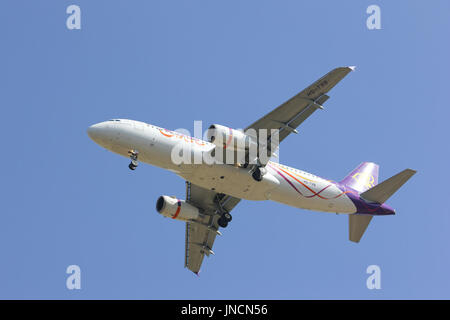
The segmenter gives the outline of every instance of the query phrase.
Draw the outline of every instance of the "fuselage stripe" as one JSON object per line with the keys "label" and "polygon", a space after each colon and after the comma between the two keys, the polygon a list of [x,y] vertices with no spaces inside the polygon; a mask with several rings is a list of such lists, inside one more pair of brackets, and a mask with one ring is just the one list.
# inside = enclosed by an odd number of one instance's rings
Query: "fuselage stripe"
{"label": "fuselage stripe", "polygon": [[[316,183],[319,181],[309,179],[296,173],[295,173],[288,169],[285,169],[289,172],[304,180],[310,181],[311,182]],[[277,163],[277,167],[281,170],[280,166]],[[272,165],[271,165],[272,167],[274,166]]]}
{"label": "fuselage stripe", "polygon": [[321,190],[317,192],[310,188],[302,182],[294,177],[293,175],[286,171],[280,168],[280,170],[287,174],[288,175],[293,179],[299,183],[304,187],[309,190],[309,191],[313,193],[313,195],[307,196],[304,197],[311,198],[315,196],[319,196],[317,197],[324,199],[327,199],[319,194],[326,189],[332,185],[330,184]]}
{"label": "fuselage stripe", "polygon": [[319,191],[317,192],[313,190],[300,181],[294,177],[288,172],[280,168],[279,169],[306,188],[314,194],[307,196],[305,195],[296,188],[294,184],[279,171],[272,166],[269,166],[273,169],[287,182],[288,182],[291,187],[295,189],[297,193],[306,198],[312,198],[316,196],[322,199],[327,200],[334,199],[338,198],[344,194],[352,192],[350,191],[345,191],[336,196],[329,198],[324,197],[319,194],[323,192],[323,191],[333,185],[331,183]]}

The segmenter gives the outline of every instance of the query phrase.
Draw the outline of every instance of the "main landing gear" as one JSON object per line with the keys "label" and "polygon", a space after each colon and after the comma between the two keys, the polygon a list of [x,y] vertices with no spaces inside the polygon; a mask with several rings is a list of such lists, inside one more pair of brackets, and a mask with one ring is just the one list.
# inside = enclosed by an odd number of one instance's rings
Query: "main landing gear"
{"label": "main landing gear", "polygon": [[128,153],[130,157],[131,161],[128,167],[129,167],[130,170],[135,170],[137,168],[138,164],[138,154],[139,154],[137,150],[129,150]]}
{"label": "main landing gear", "polygon": [[252,175],[252,176],[254,180],[259,182],[262,181],[263,177],[267,172],[267,169],[263,167],[256,167],[253,172]]}
{"label": "main landing gear", "polygon": [[217,221],[218,225],[223,228],[227,227],[228,223],[231,222],[232,218],[231,214],[223,207],[223,205],[227,200],[223,203],[222,204],[222,200],[224,196],[223,194],[217,194],[214,200],[217,209],[215,212],[216,215],[220,216],[218,220]]}
{"label": "main landing gear", "polygon": [[218,220],[218,225],[223,228],[227,227],[228,223],[231,222],[232,218],[231,214],[230,213],[225,211]]}

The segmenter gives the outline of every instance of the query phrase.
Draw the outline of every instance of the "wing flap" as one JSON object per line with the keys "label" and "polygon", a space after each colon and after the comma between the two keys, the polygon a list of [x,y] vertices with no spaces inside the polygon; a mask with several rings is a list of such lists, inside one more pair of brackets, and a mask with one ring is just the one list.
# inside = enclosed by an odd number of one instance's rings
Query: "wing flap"
{"label": "wing flap", "polygon": [[329,91],[351,71],[355,68],[353,67],[341,67],[333,70],[281,105],[245,129],[253,128],[258,132],[259,129],[266,129],[270,131],[272,129],[279,130],[279,143],[293,131],[283,129],[287,125],[291,128],[295,129],[316,110],[322,108],[322,104],[330,97],[325,94]]}
{"label": "wing flap", "polygon": [[186,247],[185,258],[185,267],[194,272],[195,273],[199,273],[205,254],[209,256],[212,252],[212,248],[215,240],[216,234],[201,224],[194,222],[186,222],[186,242],[185,249]]}
{"label": "wing flap", "polygon": [[240,199],[217,193],[213,191],[205,189],[189,182],[186,182],[186,201],[201,209],[202,213],[201,217],[195,221],[190,221],[186,223],[185,249],[185,267],[195,273],[199,273],[205,255],[208,256],[215,253],[212,250],[215,239],[219,233],[219,227],[217,222],[219,217],[215,212],[218,208],[218,202],[221,207],[229,212],[239,203]]}
{"label": "wing flap", "polygon": [[[289,121],[287,122],[288,126],[292,128],[296,128],[318,109],[318,107],[308,107],[310,108],[305,108],[299,113],[295,116]],[[328,100],[330,96],[326,95],[322,95],[318,100],[313,103],[315,103],[319,106],[322,106],[324,102]],[[280,142],[291,133],[287,130],[280,130],[279,135],[279,140]]]}

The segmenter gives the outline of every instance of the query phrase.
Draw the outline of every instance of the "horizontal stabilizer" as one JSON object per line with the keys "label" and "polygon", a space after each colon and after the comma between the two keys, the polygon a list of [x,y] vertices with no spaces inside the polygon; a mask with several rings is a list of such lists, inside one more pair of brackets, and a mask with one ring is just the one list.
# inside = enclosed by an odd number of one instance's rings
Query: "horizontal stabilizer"
{"label": "horizontal stabilizer", "polygon": [[374,202],[382,204],[386,202],[388,198],[389,198],[405,183],[417,172],[411,169],[405,169],[405,170],[395,175],[379,184],[364,192],[360,194],[362,198],[370,202]]}
{"label": "horizontal stabilizer", "polygon": [[354,215],[349,215],[349,240],[358,243],[362,237],[373,216],[369,215],[362,215],[352,214]]}

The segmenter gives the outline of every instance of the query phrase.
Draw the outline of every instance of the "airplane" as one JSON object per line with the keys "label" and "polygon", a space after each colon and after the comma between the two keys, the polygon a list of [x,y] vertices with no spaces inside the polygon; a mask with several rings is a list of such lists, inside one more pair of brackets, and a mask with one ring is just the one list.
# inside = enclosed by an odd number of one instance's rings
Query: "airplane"
{"label": "airplane", "polygon": [[[374,216],[395,215],[395,210],[385,203],[416,171],[408,168],[378,184],[379,166],[372,162],[363,162],[340,182],[331,181],[272,160],[279,143],[292,133],[298,133],[297,127],[317,110],[324,109],[323,104],[330,97],[326,94],[356,67],[340,67],[331,71],[302,91],[242,131],[215,124],[211,125],[204,140],[139,121],[124,119],[113,119],[92,125],[87,129],[88,136],[97,144],[115,153],[130,159],[129,168],[134,171],[141,162],[171,171],[186,180],[186,195],[184,200],[172,196],[162,195],[156,200],[156,211],[165,217],[186,222],[185,243],[185,267],[198,275],[204,258],[214,254],[212,248],[217,235],[221,235],[220,228],[226,228],[232,219],[230,212],[242,199],[259,201],[271,200],[297,208],[348,215],[349,227],[348,237],[350,241],[359,242]],[[174,150],[181,146],[187,157],[208,155],[218,161],[174,161]],[[224,161],[226,155],[233,154]]]}

